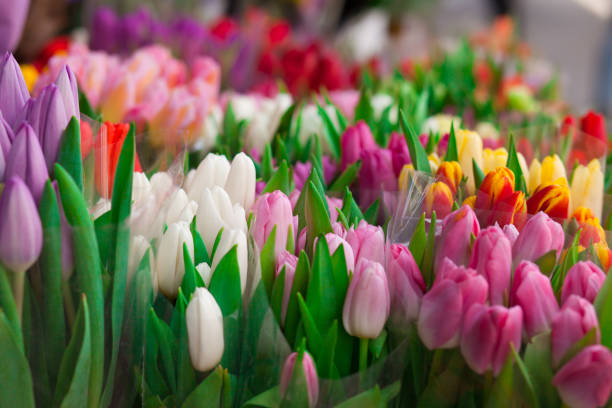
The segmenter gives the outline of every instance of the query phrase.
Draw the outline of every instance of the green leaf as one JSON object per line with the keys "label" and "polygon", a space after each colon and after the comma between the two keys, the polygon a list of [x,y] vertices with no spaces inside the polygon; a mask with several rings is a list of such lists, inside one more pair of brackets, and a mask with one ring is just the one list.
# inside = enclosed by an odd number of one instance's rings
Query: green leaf
{"label": "green leaf", "polygon": [[176,396],[177,406],[179,406],[195,387],[195,373],[191,363],[186,320],[185,314],[187,306],[187,302],[180,288],[179,288],[177,300],[173,317],[173,331],[177,337],[177,354],[175,359],[177,366],[177,389]]}
{"label": "green leaf", "polygon": [[19,350],[24,354],[24,345],[19,315],[15,303],[10,283],[5,269],[4,269],[0,263],[0,311],[3,312],[3,316],[12,332]]}
{"label": "green leaf", "polygon": [[359,207],[353,198],[352,194],[348,188],[345,189],[345,195],[343,201],[342,213],[343,213],[348,222],[348,225],[351,226],[358,225],[360,221],[364,219],[364,216]]}
{"label": "green leaf", "polygon": [[448,144],[446,154],[444,158],[444,161],[458,161],[458,152],[454,127],[454,122],[451,122],[451,127]]}
{"label": "green leaf", "polygon": [[324,202],[325,198],[317,190],[312,182],[310,182],[306,185],[305,208],[305,213],[307,232],[307,248],[311,248],[314,242],[314,238],[318,236],[323,235],[332,231],[331,223],[329,217],[329,213]]}
{"label": "green leaf", "polygon": [[275,279],[272,288],[270,299],[270,305],[278,322],[280,326],[283,326],[282,315],[282,309],[284,288],[286,271],[284,266],[279,275]]}
{"label": "green leaf", "polygon": [[380,206],[380,198],[378,198],[368,207],[364,213],[364,218],[369,224],[373,224],[374,225],[378,224],[378,218]]}
{"label": "green leaf", "polygon": [[424,255],[427,241],[427,237],[425,225],[425,214],[423,213],[416,227],[412,237],[409,244],[409,249],[417,265],[421,265],[423,260]]}
{"label": "green leaf", "polygon": [[374,388],[370,389],[359,394],[335,406],[335,408],[374,408],[378,407],[382,408],[386,406],[386,403],[381,393],[380,389],[377,384]]}
{"label": "green leaf", "polygon": [[241,292],[240,275],[237,254],[237,245],[234,245],[224,256],[214,270],[210,281],[209,290],[217,302],[224,316],[229,316],[240,306],[241,298]]}
{"label": "green leaf", "polygon": [[99,115],[94,111],[86,95],[81,91],[81,87],[79,86],[78,96],[79,102],[79,109],[82,114],[91,118],[95,120],[99,120]]}
{"label": "green leaf", "polygon": [[524,357],[524,362],[530,374],[534,387],[537,391],[537,395],[540,406],[545,407],[560,406],[559,396],[556,389],[552,384],[553,375],[552,362],[550,332],[534,336],[526,346]]}
{"label": "green leaf", "polygon": [[83,166],[81,152],[81,136],[79,120],[73,116],[70,120],[62,136],[56,162],[64,167],[72,177],[81,191],[83,190]]}
{"label": "green leaf", "polygon": [[403,112],[400,112],[400,121],[408,146],[413,165],[417,171],[422,171],[429,174],[432,173],[427,155],[416,134],[413,128],[409,125]]}
{"label": "green leaf", "polygon": [[325,110],[317,102],[317,107],[318,113],[322,120],[323,124],[323,135],[326,139],[327,143],[336,159],[340,158],[341,150],[340,139],[340,135],[338,131],[335,127],[332,121]]}
{"label": "green leaf", "polygon": [[317,359],[318,371],[321,376],[327,378],[333,378],[335,369],[334,363],[336,346],[337,346],[338,336],[338,321],[334,320],[323,341],[324,347],[320,350],[320,354]]}
{"label": "green leaf", "polygon": [[374,111],[371,102],[370,98],[370,94],[366,86],[362,86],[360,93],[360,98],[357,105],[355,109],[354,118],[354,122],[356,123],[361,120],[365,121],[369,125],[374,123]]}
{"label": "green leaf", "polygon": [[196,275],[199,275],[195,268],[188,250],[186,243],[183,243],[183,256],[185,269],[185,273],[182,280],[180,287],[182,292],[186,299],[190,299],[191,295],[195,290],[198,286]]}
{"label": "green leaf", "polygon": [[268,296],[270,298],[275,274],[275,253],[276,233],[277,227],[275,224],[272,230],[265,242],[260,254],[261,274],[262,280]]}
{"label": "green leaf", "polygon": [[298,303],[302,318],[302,320],[306,334],[308,340],[309,348],[317,358],[321,354],[324,346],[323,339],[318,328],[313,316],[309,309],[307,305],[304,301],[301,292],[297,294]]}
{"label": "green leaf", "polygon": [[291,124],[294,112],[298,104],[294,103],[282,114],[278,127],[274,133],[274,135],[279,135],[281,139],[285,140],[289,138],[289,133],[291,128]]}
{"label": "green leaf", "polygon": [[297,329],[300,319],[300,313],[297,294],[299,293],[303,296],[305,295],[308,282],[308,278],[310,273],[310,267],[308,257],[303,249],[299,255],[287,308],[287,313],[285,321],[284,332],[289,344],[295,344],[295,340]]}
{"label": "green leaf", "polygon": [[282,161],[278,169],[274,173],[266,185],[262,193],[266,193],[275,191],[279,190],[288,195],[291,189],[291,178],[289,169],[286,161]]}
{"label": "green leaf", "polygon": [[332,193],[334,192],[339,193],[343,192],[346,188],[350,186],[356,178],[361,167],[361,162],[359,159],[357,162],[353,163],[346,168],[336,179],[329,188],[328,192]]}
{"label": "green leaf", "polygon": [[[578,251],[580,231],[579,230],[576,234],[572,243],[566,252],[561,267],[557,269],[555,274],[551,277],[551,285],[556,296],[559,300],[560,298],[562,286],[565,280],[566,275],[569,270],[578,260]],[[596,308],[597,311],[597,305]]]}
{"label": "green leaf", "polygon": [[280,386],[276,386],[262,393],[257,395],[246,402],[243,408],[253,407],[254,408],[278,408],[280,404],[281,399],[280,390]]}
{"label": "green leaf", "polygon": [[368,344],[369,351],[377,360],[381,354],[386,343],[387,337],[387,331],[383,329],[381,333],[376,339],[372,339]]}
{"label": "green leaf", "polygon": [[557,256],[556,250],[553,249],[540,257],[535,262],[538,266],[543,274],[550,277],[556,264],[556,260]]}
{"label": "green leaf", "polygon": [[63,356],[59,369],[58,380],[54,397],[54,406],[59,406],[61,401],[61,407],[83,407],[87,405],[88,395],[88,379],[90,375],[91,365],[91,347],[89,314],[86,296],[82,295],[81,301],[75,324],[72,331],[72,336],[69,344]]}
{"label": "green leaf", "polygon": [[207,249],[200,234],[197,230],[196,223],[196,218],[194,217],[190,226],[194,244],[194,265],[196,266],[201,263],[205,263],[210,264],[211,260],[208,253]]}
{"label": "green leaf", "polygon": [[472,159],[473,173],[474,173],[475,183],[476,190],[478,190],[483,181],[485,177],[485,175],[476,162],[475,159]]}
{"label": "green leaf", "polygon": [[32,379],[30,372],[30,368],[24,354],[13,333],[13,329],[7,319],[3,310],[0,310],[0,361],[2,361],[2,368],[0,372],[0,406],[5,407],[17,406],[26,408],[35,406]]}
{"label": "green leaf", "polygon": [[262,159],[261,166],[262,175],[261,176],[263,181],[269,181],[272,176],[274,172],[272,161],[272,151],[269,143],[265,145]]}
{"label": "green leaf", "polygon": [[511,351],[513,357],[517,364],[518,371],[523,382],[525,386],[526,390],[522,390],[522,395],[527,401],[527,406],[534,407],[538,407],[538,402],[531,377],[527,368],[520,356],[517,352],[512,343],[510,343]]}
{"label": "green leaf", "polygon": [[223,387],[223,382],[224,370],[219,366],[207,376],[205,380],[201,382],[185,400],[181,407],[184,408],[193,408],[208,407],[212,408],[221,406],[221,395]]}
{"label": "green leaf", "polygon": [[430,226],[429,231],[427,237],[427,241],[423,257],[423,261],[421,265],[421,270],[426,284],[429,289],[433,283],[434,279],[433,263],[434,259],[435,243],[436,217],[435,211],[433,211],[432,216],[430,222]]}
{"label": "green leaf", "polygon": [[159,349],[166,379],[174,395],[177,391],[177,382],[175,368],[175,361],[173,356],[176,355],[176,351],[175,338],[172,332],[165,322],[159,319],[152,307],[150,310],[150,321],[155,334],[156,342],[159,347]]}
{"label": "green leaf", "polygon": [[515,190],[525,193],[527,192],[526,185],[524,177],[517,154],[513,136],[514,135],[510,134],[509,146],[508,151],[508,157],[506,165],[515,175]]}

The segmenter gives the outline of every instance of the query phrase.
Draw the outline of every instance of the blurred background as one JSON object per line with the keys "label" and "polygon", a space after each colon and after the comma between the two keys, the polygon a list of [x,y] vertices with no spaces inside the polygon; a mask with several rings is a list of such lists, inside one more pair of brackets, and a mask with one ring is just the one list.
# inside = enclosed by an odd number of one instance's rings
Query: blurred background
{"label": "blurred background", "polygon": [[[105,0],[31,0],[22,37],[15,53],[22,62],[32,61],[49,51],[49,40],[59,35],[80,36],[94,48],[106,48],[104,44],[100,45],[82,27],[109,23],[100,19],[99,10],[109,7],[120,16],[127,16],[133,20],[125,22],[131,34],[139,30],[143,10],[159,21],[173,21],[185,15],[201,23],[213,24],[226,15],[239,22],[252,17],[254,5],[269,15],[287,19],[298,37],[315,36],[334,46],[345,60],[361,63],[375,61],[395,65],[408,60],[426,58],[433,48],[453,47],[464,36],[487,41],[491,33],[490,28],[495,18],[504,15],[512,16],[519,40],[528,45],[530,73],[547,77],[557,75],[564,98],[574,110],[581,112],[593,107],[612,117],[612,0],[344,0]],[[232,27],[218,24],[213,27],[223,35]],[[14,0],[18,5],[28,0]]]}

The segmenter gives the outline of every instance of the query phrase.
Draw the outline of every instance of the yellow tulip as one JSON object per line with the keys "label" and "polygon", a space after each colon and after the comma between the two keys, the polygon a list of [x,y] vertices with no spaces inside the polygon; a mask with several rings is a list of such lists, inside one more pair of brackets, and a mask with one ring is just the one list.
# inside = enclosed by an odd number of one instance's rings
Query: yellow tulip
{"label": "yellow tulip", "polygon": [[505,148],[502,147],[494,150],[486,147],[483,151],[483,167],[482,169],[485,175],[499,167],[505,167],[507,162],[508,154]]}
{"label": "yellow tulip", "polygon": [[461,121],[459,117],[446,114],[438,114],[428,118],[425,122],[423,126],[423,133],[427,134],[431,131],[433,133],[439,133],[441,137],[445,134],[450,133],[452,123],[456,132],[459,129]]}
{"label": "yellow tulip", "polygon": [[428,156],[428,158],[432,174],[435,174],[441,162],[441,160],[438,155],[434,152]]}
{"label": "yellow tulip", "polygon": [[601,218],[603,202],[604,176],[598,159],[594,159],[586,166],[580,165],[575,169],[571,185],[571,190],[572,208],[576,209],[581,206],[589,208],[597,218]]}
{"label": "yellow tulip", "polygon": [[466,187],[469,194],[473,194],[475,191],[475,181],[473,171],[472,158],[482,170],[483,166],[483,152],[482,141],[477,132],[461,129],[455,131],[456,137],[457,147],[459,162],[463,172],[467,179]]}
{"label": "yellow tulip", "polygon": [[532,194],[539,185],[551,183],[560,178],[567,179],[565,167],[559,156],[555,154],[545,157],[541,163],[536,159],[533,160],[529,169],[528,190]]}
{"label": "yellow tulip", "polygon": [[398,186],[400,191],[406,191],[408,187],[408,183],[411,177],[414,172],[414,166],[411,164],[405,164],[402,169],[399,176],[398,181]]}

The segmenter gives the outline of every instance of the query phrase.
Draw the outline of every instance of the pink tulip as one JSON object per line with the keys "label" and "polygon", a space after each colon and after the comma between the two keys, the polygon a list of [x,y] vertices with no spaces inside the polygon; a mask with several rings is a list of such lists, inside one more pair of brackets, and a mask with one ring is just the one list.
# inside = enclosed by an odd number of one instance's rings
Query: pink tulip
{"label": "pink tulip", "polygon": [[609,399],[612,388],[612,352],[603,345],[591,345],[581,351],[559,370],[552,380],[553,384],[557,389],[561,398],[566,405],[575,408],[587,408],[604,406]]}
{"label": "pink tulip", "polygon": [[253,226],[253,235],[255,242],[260,250],[261,250],[275,226],[276,229],[275,256],[277,259],[286,248],[289,230],[290,226],[293,227],[293,216],[291,204],[287,196],[278,190],[271,193],[267,193],[259,197],[255,205],[255,218]]}
{"label": "pink tulip", "polygon": [[554,317],[552,322],[551,335],[553,362],[556,367],[559,364],[562,358],[568,350],[594,327],[597,329],[596,337],[598,344],[600,340],[600,331],[596,312],[592,304],[587,300],[576,295],[571,295],[563,305],[562,309]]}
{"label": "pink tulip", "polygon": [[496,225],[487,228],[480,232],[473,245],[469,267],[474,269],[486,278],[489,285],[490,292],[489,296],[491,304],[504,304],[504,296],[508,294],[510,287],[512,252],[512,246],[502,230]]}
{"label": "pink tulip", "polygon": [[377,149],[363,150],[360,157],[362,164],[358,174],[359,182],[359,204],[365,208],[369,206],[384,193],[397,190],[397,179],[393,170],[391,158],[391,153],[385,149],[375,148]]}
{"label": "pink tulip", "polygon": [[512,224],[507,224],[503,227],[503,231],[506,237],[510,242],[512,246],[513,246],[517,239],[519,235],[519,232],[516,227]]}
{"label": "pink tulip", "polygon": [[278,277],[284,268],[285,273],[283,294],[281,318],[281,324],[284,325],[289,301],[298,261],[298,257],[285,250],[281,252],[281,253],[277,261],[275,276]]}
{"label": "pink tulip", "polygon": [[425,283],[420,271],[410,251],[405,245],[399,244],[392,244],[387,253],[387,275],[391,299],[391,319],[393,323],[399,326],[406,326],[418,318],[421,300],[426,289]]}
{"label": "pink tulip", "polygon": [[390,295],[384,268],[380,263],[363,259],[357,263],[352,279],[348,288],[343,309],[343,324],[345,329],[350,335],[361,338],[373,339],[379,336],[389,315],[390,307]]}
{"label": "pink tulip", "polygon": [[389,140],[388,148],[391,153],[393,169],[397,178],[405,164],[411,163],[411,160],[406,140],[403,134],[393,132]]}
{"label": "pink tulip", "polygon": [[[308,352],[304,352],[302,362],[302,367],[306,381],[307,392],[308,394],[309,407],[314,407],[317,401],[319,392],[319,386],[316,368],[312,358]],[[294,372],[298,354],[297,352],[294,352],[288,356],[283,367],[280,380],[280,392],[283,398],[286,394]]]}
{"label": "pink tulip", "polygon": [[473,209],[467,205],[464,205],[444,218],[440,237],[438,240],[438,249],[436,255],[436,266],[439,266],[444,258],[448,258],[454,263],[458,265],[467,265],[470,255],[471,235],[479,236],[480,228],[479,224]]}
{"label": "pink tulip", "polygon": [[445,258],[442,262],[431,290],[423,296],[417,325],[419,335],[424,344],[431,350],[439,348],[452,348],[458,346],[459,342],[464,316],[471,306],[475,304],[484,304],[487,298],[488,286],[486,279],[474,270],[455,265],[450,259]]}
{"label": "pink tulip", "polygon": [[[349,119],[353,117],[355,108],[359,101],[360,97],[360,91],[353,89],[349,89],[345,90],[334,90],[329,92],[329,97],[331,102]],[[322,98],[321,103],[325,102]]]}
{"label": "pink tulip", "polygon": [[516,241],[513,247],[513,257],[517,262],[523,260],[534,261],[552,250],[556,250],[558,258],[564,244],[564,234],[562,226],[543,212],[539,212],[527,221]]}
{"label": "pink tulip", "polygon": [[338,198],[325,196],[327,202],[330,215],[330,222],[333,223],[337,222],[338,218],[338,208],[342,208],[343,204],[342,200]]}
{"label": "pink tulip", "polygon": [[354,254],[352,248],[348,242],[340,236],[339,236],[334,233],[326,233],[325,237],[329,250],[329,251],[332,256],[341,245],[342,245],[344,252],[345,259],[346,263],[347,272],[353,271],[355,268],[355,263]]}
{"label": "pink tulip", "polygon": [[362,259],[366,259],[380,263],[384,263],[384,257],[385,247],[383,231],[381,227],[368,224],[365,220],[361,220],[356,228],[350,228],[346,235],[346,240],[352,247],[355,258],[355,265]]}
{"label": "pink tulip", "polygon": [[528,261],[524,261],[520,263],[515,272],[510,293],[510,304],[520,306],[523,310],[526,333],[530,338],[549,329],[552,319],[559,309],[550,281],[547,276],[541,273],[537,265]]}
{"label": "pink tulip", "polygon": [[484,374],[487,370],[491,370],[495,376],[499,375],[513,346],[517,352],[520,351],[522,330],[523,313],[520,307],[507,308],[499,305],[489,306],[482,304],[475,304],[468,311],[466,315],[461,338],[461,351],[468,365],[478,374]]}
{"label": "pink tulip", "polygon": [[360,158],[362,151],[378,148],[372,134],[367,124],[363,121],[359,121],[353,126],[349,126],[344,132],[341,137],[341,160],[340,167],[343,171],[346,167],[355,162]]}
{"label": "pink tulip", "polygon": [[563,284],[561,300],[563,304],[573,293],[586,299],[590,302],[594,301],[598,293],[606,278],[605,274],[597,265],[590,261],[580,261],[571,267],[568,271]]}

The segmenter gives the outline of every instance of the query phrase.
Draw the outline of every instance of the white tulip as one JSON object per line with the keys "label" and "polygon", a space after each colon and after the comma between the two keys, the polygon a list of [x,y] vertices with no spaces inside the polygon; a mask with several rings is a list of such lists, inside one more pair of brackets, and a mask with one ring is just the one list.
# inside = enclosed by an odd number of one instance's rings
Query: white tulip
{"label": "white tulip", "polygon": [[154,255],[148,239],[141,235],[136,235],[131,238],[128,260],[127,279],[127,287],[129,288],[132,282],[134,275],[138,268],[147,251],[149,255],[149,269],[151,276],[151,282],[154,295],[156,295],[158,290],[157,277],[154,267]]}
{"label": "white tulip", "polygon": [[168,199],[164,204],[163,214],[165,214],[165,223],[168,224],[184,221],[190,223],[196,212],[198,207],[197,203],[189,198],[183,189],[178,188]]}
{"label": "white tulip", "polygon": [[374,111],[374,115],[377,119],[381,119],[383,114],[384,110],[391,106],[388,117],[387,118],[393,123],[397,122],[397,108],[392,106],[395,101],[391,96],[387,94],[380,93],[372,96],[371,101],[371,105]]}
{"label": "white tulip", "polygon": [[237,120],[251,120],[257,113],[257,101],[255,97],[248,95],[234,94],[231,98],[228,104],[231,103],[232,109]]}
{"label": "white tulip", "polygon": [[238,204],[247,211],[249,210],[254,201],[256,176],[255,167],[251,159],[245,154],[241,152],[232,159],[230,171],[225,184],[225,188],[231,200],[234,204]]}
{"label": "white tulip", "polygon": [[98,201],[90,210],[91,215],[94,220],[98,218],[107,212],[111,209],[111,202],[109,199],[101,198]]}
{"label": "white tulip", "polygon": [[[298,135],[298,139],[302,145],[305,145],[307,142],[313,135],[319,138],[323,153],[330,153],[331,151],[326,139],[323,135],[323,121],[318,112],[318,109],[316,105],[311,104],[304,107],[301,112],[301,123]],[[338,128],[338,121],[335,109],[332,105],[325,105],[324,109],[336,128]]]}
{"label": "white tulip", "polygon": [[212,270],[210,265],[204,262],[202,262],[196,266],[196,270],[200,275],[203,281],[207,287],[209,286],[211,278],[212,278]]}
{"label": "white tulip", "polygon": [[248,125],[246,132],[246,143],[247,149],[255,149],[262,153],[267,143],[271,141],[283,115],[287,109],[291,106],[292,100],[291,96],[287,94],[279,94],[273,98],[261,98],[257,113],[251,120]]}
{"label": "white tulip", "polygon": [[192,176],[189,175],[185,183],[185,189],[190,198],[197,201],[200,196],[203,189],[207,188],[211,188],[215,186],[224,186],[230,170],[230,164],[226,157],[222,155],[208,154],[198,166]]}
{"label": "white tulip", "polygon": [[199,371],[208,371],[216,367],[220,363],[224,350],[223,317],[220,308],[211,293],[205,288],[197,288],[193,294],[193,296],[187,307],[185,314],[187,329],[190,355],[192,364],[195,369]]}
{"label": "white tulip", "polygon": [[185,270],[183,254],[183,245],[185,243],[192,258],[194,253],[193,240],[189,227],[189,224],[185,222],[179,222],[170,225],[160,238],[156,258],[156,270],[158,281],[160,291],[169,298],[174,299],[177,295],[178,289],[184,276]]}
{"label": "white tulip", "polygon": [[152,192],[152,188],[150,183],[147,177],[144,173],[140,172],[134,172],[133,177],[132,198],[133,202],[133,206],[135,206],[149,198]]}
{"label": "white tulip", "polygon": [[174,183],[171,176],[166,172],[156,172],[151,178],[150,182],[151,188],[151,192],[155,195],[155,199],[159,202],[163,202],[170,194],[178,188]]}
{"label": "white tulip", "polygon": [[240,229],[246,233],[247,229],[245,211],[239,204],[232,205],[231,201],[226,191],[220,187],[216,186],[212,188],[204,188],[198,202],[198,209],[196,215],[196,227],[201,236],[208,251],[211,251],[215,240],[220,229]]}
{"label": "white tulip", "polygon": [[218,245],[215,251],[211,267],[213,276],[218,264],[229,251],[237,244],[237,256],[240,278],[241,293],[244,293],[247,278],[248,258],[248,251],[246,235],[244,231],[233,229],[224,230]]}

